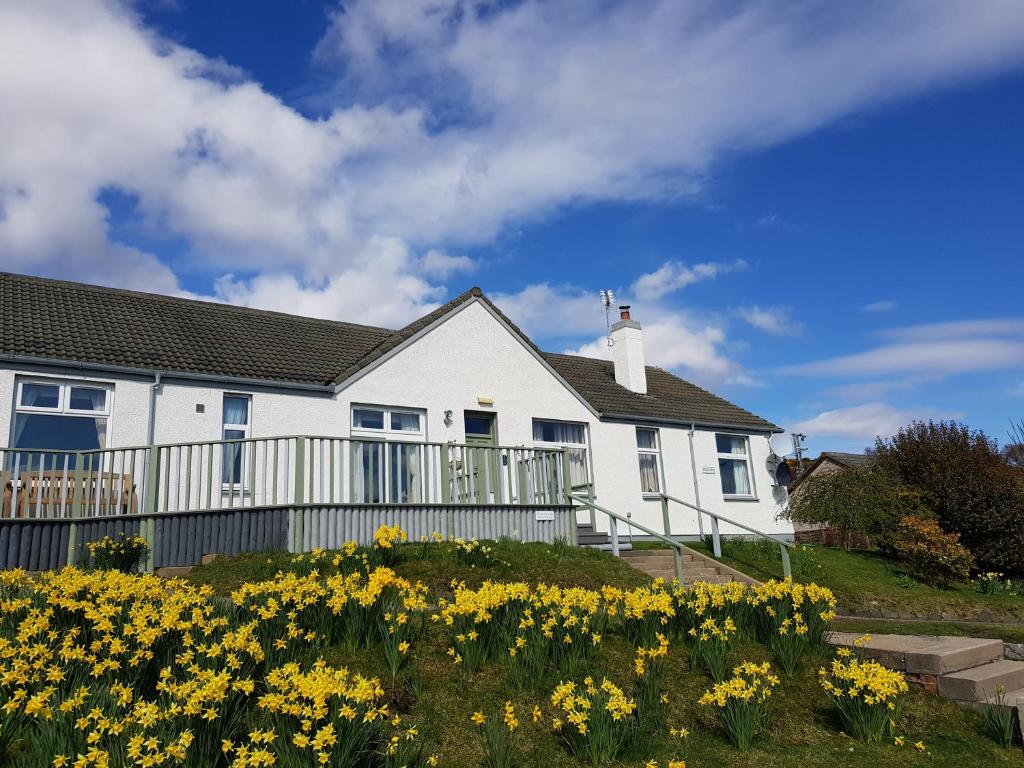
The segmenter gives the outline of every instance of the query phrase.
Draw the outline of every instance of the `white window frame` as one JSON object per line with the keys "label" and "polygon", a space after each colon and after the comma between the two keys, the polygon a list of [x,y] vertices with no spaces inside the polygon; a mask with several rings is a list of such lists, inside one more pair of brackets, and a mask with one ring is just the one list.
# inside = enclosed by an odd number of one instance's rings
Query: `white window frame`
{"label": "white window frame", "polygon": [[531,423],[531,435],[538,422],[543,423],[568,424],[583,427],[583,442],[579,443],[564,441],[546,441],[534,439],[533,443],[535,447],[560,449],[564,448],[575,449],[582,449],[584,453],[584,465],[586,473],[585,485],[593,485],[592,456],[590,448],[590,433],[589,426],[586,422],[570,421],[562,419],[557,419],[534,417]]}
{"label": "white window frame", "polygon": [[[253,419],[253,399],[251,394],[236,392],[223,392],[221,400],[221,440],[248,440],[251,436],[251,427]],[[242,458],[240,470],[241,477],[236,477],[233,485],[225,479],[225,471],[226,467],[222,466],[221,473],[222,490],[227,492],[234,488],[236,493],[244,493],[248,488],[247,484],[251,459],[249,447],[251,444],[245,443],[242,447]],[[247,403],[246,415],[247,423],[243,424],[227,423],[225,415],[224,400],[230,397],[246,399]],[[234,431],[241,431],[244,435],[240,438],[227,438],[225,433],[229,430]],[[221,454],[223,463],[224,450]]]}
{"label": "white window frame", "polygon": [[[665,483],[661,451],[662,447],[660,429],[655,427],[636,426],[634,433],[634,443],[638,457],[638,468],[641,484],[641,493],[644,498],[660,498],[665,489]],[[656,465],[656,475],[659,487],[657,491],[644,491],[643,486],[643,475],[639,457],[644,455],[654,455]],[[641,430],[654,433],[655,443],[655,448],[641,448],[635,438]]]}
{"label": "white window frame", "polygon": [[[393,406],[365,403],[352,403],[350,407],[350,437],[353,442],[378,442],[386,444],[405,443],[426,443],[426,409],[403,406]],[[385,447],[382,451],[382,473],[377,483],[381,501],[369,503],[418,503],[392,500],[392,449]],[[383,428],[375,429],[355,426],[355,410],[379,411],[383,415]],[[418,415],[419,430],[410,430],[397,430],[392,428],[392,414]],[[352,465],[350,479],[354,486],[349,491],[352,503],[364,503],[355,499],[355,445],[350,450],[349,460]],[[425,485],[427,479],[421,476],[418,481],[420,485],[419,493],[422,499],[428,491]],[[419,453],[421,462],[426,459],[421,449]]]}
{"label": "white window frame", "polygon": [[[31,449],[18,449],[13,446],[18,414],[45,414],[72,417],[86,417],[101,418],[105,420],[105,444],[99,450],[104,450],[109,447],[112,423],[112,404],[114,387],[112,383],[82,379],[67,379],[27,376],[16,376],[12,417],[10,425],[9,443],[11,452]],[[58,403],[56,407],[27,406],[21,405],[24,384],[37,384],[45,386],[54,386],[58,388]],[[70,404],[72,388],[100,389],[105,391],[104,406],[103,410],[93,410],[71,409]]]}
{"label": "white window frame", "polygon": [[[751,447],[749,435],[743,433],[721,432],[715,432],[716,463],[718,470],[723,499],[728,500],[757,500],[756,488],[752,466]],[[737,460],[745,462],[750,493],[746,494],[730,494],[725,492],[721,472],[721,467],[717,459]],[[717,439],[719,435],[734,438],[741,438],[744,442],[747,453],[723,453],[718,450]]]}

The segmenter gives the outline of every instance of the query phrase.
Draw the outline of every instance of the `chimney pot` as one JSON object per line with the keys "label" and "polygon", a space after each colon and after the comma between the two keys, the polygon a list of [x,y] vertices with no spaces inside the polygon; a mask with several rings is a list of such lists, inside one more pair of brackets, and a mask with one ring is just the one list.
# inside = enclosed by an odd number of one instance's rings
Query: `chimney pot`
{"label": "chimney pot", "polygon": [[619,307],[621,320],[631,320],[630,309],[630,305],[620,305]]}

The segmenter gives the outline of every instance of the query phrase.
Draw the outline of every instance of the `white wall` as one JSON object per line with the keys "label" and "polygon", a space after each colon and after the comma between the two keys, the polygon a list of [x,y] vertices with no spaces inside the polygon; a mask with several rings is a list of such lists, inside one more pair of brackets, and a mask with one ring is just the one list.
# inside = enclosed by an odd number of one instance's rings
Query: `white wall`
{"label": "white wall", "polygon": [[[464,442],[463,411],[494,411],[500,445],[533,445],[532,420],[537,418],[584,422],[588,427],[598,503],[660,532],[663,528],[660,500],[641,497],[634,424],[599,421],[483,304],[474,301],[333,396],[257,387],[233,387],[166,381],[157,395],[155,441],[162,444],[221,439],[223,393],[240,392],[252,396],[251,435],[257,437],[288,435],[348,436],[352,403],[410,407],[426,410],[426,440],[430,442]],[[756,501],[723,500],[713,431],[698,429],[694,436],[701,505],[706,508],[769,533],[792,533],[791,524],[774,519],[781,509],[765,465],[769,445],[764,434],[750,436]],[[113,409],[108,437],[108,447],[146,444],[150,383],[140,378],[96,375],[87,378],[114,384]],[[668,493],[690,502],[695,500],[687,427],[659,426],[664,484]],[[0,368],[0,445],[8,445],[15,375],[32,371]],[[675,504],[670,506],[673,534],[696,535],[696,513]],[[445,410],[453,411],[452,425],[444,425]],[[607,519],[598,514],[598,528],[607,530]],[[478,398],[492,398],[492,406],[480,406]],[[703,474],[703,466],[713,467],[713,474]],[[205,413],[196,413],[196,404],[203,404]]]}

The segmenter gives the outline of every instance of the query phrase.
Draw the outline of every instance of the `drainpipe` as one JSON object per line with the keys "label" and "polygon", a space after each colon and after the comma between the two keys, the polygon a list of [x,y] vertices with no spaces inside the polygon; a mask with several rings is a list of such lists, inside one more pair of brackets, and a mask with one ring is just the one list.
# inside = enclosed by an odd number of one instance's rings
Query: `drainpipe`
{"label": "drainpipe", "polygon": [[[688,435],[692,474],[695,498],[695,506],[701,507],[699,486],[694,449],[694,440],[695,424],[691,423]],[[703,513],[698,510],[697,517],[700,538],[703,540],[704,535],[703,524]]]}
{"label": "drainpipe", "polygon": [[162,371],[154,371],[154,381],[150,389],[147,440],[148,445],[154,445],[155,425],[155,412],[157,391],[161,386]]}

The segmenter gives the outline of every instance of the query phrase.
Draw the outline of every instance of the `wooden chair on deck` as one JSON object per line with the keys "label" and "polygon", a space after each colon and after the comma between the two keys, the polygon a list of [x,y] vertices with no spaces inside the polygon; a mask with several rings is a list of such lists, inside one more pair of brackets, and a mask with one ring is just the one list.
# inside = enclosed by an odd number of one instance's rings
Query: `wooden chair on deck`
{"label": "wooden chair on deck", "polygon": [[[21,472],[17,498],[17,517],[35,516],[37,508],[43,517],[55,517],[70,516],[74,511],[83,516],[98,510],[99,515],[131,514],[138,512],[138,499],[131,475],[104,474],[95,472],[79,473],[73,470],[66,472],[54,470],[38,472]],[[5,492],[5,516],[9,516],[10,503]]]}

